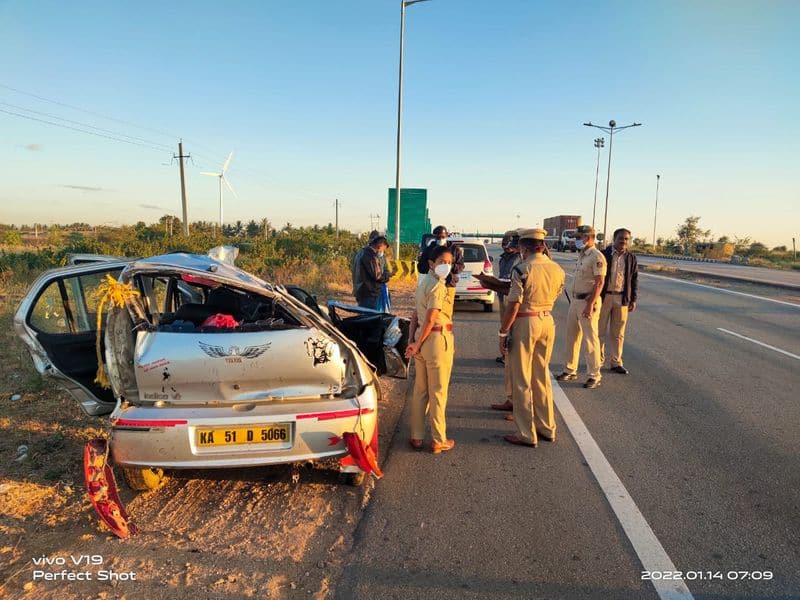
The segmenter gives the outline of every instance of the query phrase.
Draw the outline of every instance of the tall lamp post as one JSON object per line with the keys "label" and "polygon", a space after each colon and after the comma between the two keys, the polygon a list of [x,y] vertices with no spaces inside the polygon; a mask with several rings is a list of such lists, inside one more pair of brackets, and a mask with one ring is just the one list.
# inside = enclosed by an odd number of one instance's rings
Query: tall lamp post
{"label": "tall lamp post", "polygon": [[396,188],[395,237],[395,259],[400,259],[400,229],[401,199],[400,176],[401,154],[402,111],[403,56],[404,38],[404,29],[405,11],[406,7],[426,0],[401,0],[400,48],[399,55],[399,73],[398,96],[397,130],[396,153]]}
{"label": "tall lamp post", "polygon": [[610,137],[609,144],[608,167],[605,206],[604,213],[603,240],[603,246],[606,242],[607,216],[608,210],[608,204],[610,184],[610,176],[613,141],[613,136],[615,131],[618,132],[633,127],[641,126],[641,123],[637,123],[635,122],[630,125],[619,127],[617,126],[615,121],[611,120],[608,127],[601,126],[592,124],[591,122],[585,123],[582,125],[596,128],[609,134]]}
{"label": "tall lamp post", "polygon": [[660,174],[657,174],[657,182],[655,200],[654,220],[653,233],[653,246],[655,251],[657,246],[656,243],[656,228],[657,216],[658,200],[660,181]]}
{"label": "tall lamp post", "polygon": [[597,194],[599,175],[599,170],[600,154],[601,150],[604,146],[604,138],[601,137],[594,140],[594,146],[597,150],[596,178],[594,194],[593,212],[592,221],[592,227],[595,228],[595,220],[596,208]]}

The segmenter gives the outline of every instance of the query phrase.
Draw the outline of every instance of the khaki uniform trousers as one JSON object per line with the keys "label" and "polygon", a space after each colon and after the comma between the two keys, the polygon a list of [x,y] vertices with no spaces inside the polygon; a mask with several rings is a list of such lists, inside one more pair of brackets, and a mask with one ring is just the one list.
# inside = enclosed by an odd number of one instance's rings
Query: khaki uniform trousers
{"label": "khaki uniform trousers", "polygon": [[555,326],[552,316],[516,318],[511,331],[511,339],[507,362],[511,364],[513,399],[513,413],[519,437],[529,443],[537,443],[537,431],[555,440],[556,426],[549,366],[555,339]]}
{"label": "khaki uniform trousers", "polygon": [[601,299],[597,299],[591,318],[587,318],[582,315],[585,305],[585,300],[573,298],[568,311],[567,320],[565,349],[566,353],[565,364],[565,372],[574,374],[578,371],[581,343],[583,339],[586,352],[587,373],[589,378],[601,380],[601,351],[599,339],[599,321],[601,309]]}
{"label": "khaki uniform trousers", "polygon": [[437,443],[445,443],[447,439],[445,416],[449,384],[454,358],[454,340],[452,332],[444,331],[440,332],[431,332],[415,357],[415,378],[411,406],[411,438],[423,440],[425,436],[425,419],[426,413],[430,423],[433,441]]}
{"label": "khaki uniform trousers", "polygon": [[625,332],[629,309],[627,305],[622,305],[622,294],[607,294],[602,304],[599,321],[599,330],[601,341],[601,364],[605,363],[605,347],[607,342],[610,347],[610,358],[612,366],[624,366],[622,357]]}
{"label": "khaki uniform trousers", "polygon": [[[504,365],[504,394],[506,399],[510,401],[512,398],[511,367],[507,356]],[[500,323],[502,324],[506,305],[505,296],[498,293],[498,295],[500,306]]]}

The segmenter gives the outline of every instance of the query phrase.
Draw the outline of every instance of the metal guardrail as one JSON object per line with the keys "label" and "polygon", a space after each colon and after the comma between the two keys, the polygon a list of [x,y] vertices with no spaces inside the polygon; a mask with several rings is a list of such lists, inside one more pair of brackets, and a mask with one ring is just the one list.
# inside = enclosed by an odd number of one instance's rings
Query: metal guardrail
{"label": "metal guardrail", "polygon": [[637,252],[636,255],[646,257],[661,258],[673,260],[681,260],[695,262],[720,263],[727,264],[733,264],[729,261],[725,261],[717,259],[698,257],[694,257],[682,255],[666,255],[662,254],[640,253]]}

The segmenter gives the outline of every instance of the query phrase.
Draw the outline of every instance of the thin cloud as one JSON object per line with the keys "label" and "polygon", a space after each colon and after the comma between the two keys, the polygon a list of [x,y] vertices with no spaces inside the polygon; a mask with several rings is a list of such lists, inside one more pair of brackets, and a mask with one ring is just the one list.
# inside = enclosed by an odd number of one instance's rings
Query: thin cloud
{"label": "thin cloud", "polygon": [[159,206],[150,204],[140,204],[139,207],[142,208],[146,209],[164,211],[165,209]]}
{"label": "thin cloud", "polygon": [[29,151],[35,152],[39,152],[43,149],[43,145],[41,144],[36,143],[32,143],[24,146],[25,149]]}
{"label": "thin cloud", "polygon": [[59,187],[69,189],[71,189],[88,192],[94,192],[111,191],[100,187],[77,185],[65,184],[61,184],[57,186]]}

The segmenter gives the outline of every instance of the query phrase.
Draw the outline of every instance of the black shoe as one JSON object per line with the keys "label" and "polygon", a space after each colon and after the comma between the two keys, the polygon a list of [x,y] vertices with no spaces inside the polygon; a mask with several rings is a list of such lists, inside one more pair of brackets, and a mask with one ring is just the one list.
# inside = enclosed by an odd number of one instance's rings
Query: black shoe
{"label": "black shoe", "polygon": [[577,378],[577,374],[571,373],[563,372],[555,378],[558,381],[569,381],[576,380]]}
{"label": "black shoe", "polygon": [[538,440],[542,440],[547,442],[551,442],[551,443],[555,442],[555,438],[542,434],[537,431],[537,436]]}
{"label": "black shoe", "polygon": [[589,389],[593,389],[600,386],[600,381],[596,379],[592,378],[590,378],[584,383],[583,387]]}
{"label": "black shoe", "polygon": [[629,372],[626,368],[620,365],[618,366],[611,367],[610,371],[620,374],[625,375],[627,375]]}

